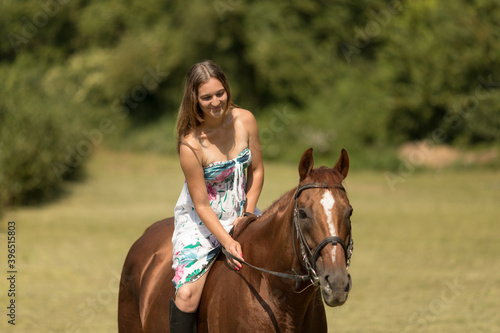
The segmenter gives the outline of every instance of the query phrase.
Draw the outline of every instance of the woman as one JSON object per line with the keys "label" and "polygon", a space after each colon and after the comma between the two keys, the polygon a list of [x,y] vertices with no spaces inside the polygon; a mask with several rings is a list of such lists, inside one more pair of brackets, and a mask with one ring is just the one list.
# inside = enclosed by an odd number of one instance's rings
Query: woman
{"label": "woman", "polygon": [[[176,300],[171,300],[170,311],[170,324],[171,332],[190,332],[196,330],[197,310],[209,268],[221,246],[238,258],[243,260],[241,245],[230,236],[229,232],[233,225],[245,212],[254,213],[262,187],[264,173],[257,124],[251,112],[240,108],[232,103],[230,88],[223,72],[216,64],[210,61],[206,61],[194,65],[188,73],[177,122],[177,148],[182,169],[186,180],[175,209],[175,228],[172,240],[173,244],[173,267],[175,271],[174,283],[176,288]],[[237,271],[241,268],[241,263],[227,259],[230,266]]]}

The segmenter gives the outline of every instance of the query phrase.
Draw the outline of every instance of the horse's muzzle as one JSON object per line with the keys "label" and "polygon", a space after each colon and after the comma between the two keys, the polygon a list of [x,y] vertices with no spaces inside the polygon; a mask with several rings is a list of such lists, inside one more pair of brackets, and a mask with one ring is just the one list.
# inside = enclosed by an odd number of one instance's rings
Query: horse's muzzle
{"label": "horse's muzzle", "polygon": [[352,282],[350,274],[346,271],[341,272],[336,272],[332,274],[325,274],[322,276],[320,276],[320,281],[321,289],[325,303],[329,306],[333,307],[343,305],[346,301],[350,290],[352,286]]}

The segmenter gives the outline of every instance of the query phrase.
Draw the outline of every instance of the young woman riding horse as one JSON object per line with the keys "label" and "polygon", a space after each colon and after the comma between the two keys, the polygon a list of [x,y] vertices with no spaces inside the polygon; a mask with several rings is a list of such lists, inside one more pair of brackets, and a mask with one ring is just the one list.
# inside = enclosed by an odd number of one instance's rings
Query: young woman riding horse
{"label": "young woman riding horse", "polygon": [[[245,264],[252,264],[237,271],[233,270],[223,256],[219,256],[213,264],[207,277],[199,307],[198,332],[279,332],[326,333],[328,329],[324,305],[339,306],[345,303],[351,288],[351,279],[348,269],[353,246],[350,217],[353,211],[342,183],[348,173],[349,161],[347,153],[343,150],[334,168],[325,167],[313,168],[312,148],[303,154],[299,164],[299,186],[290,190],[277,200],[259,217],[252,222],[250,217],[244,218],[236,225],[233,236],[240,244],[245,254]],[[120,333],[147,333],[168,332],[169,321],[168,311],[175,306],[168,301],[175,296],[174,286],[171,282],[175,275],[172,266],[172,238],[175,220],[171,217],[152,224],[131,247],[124,262],[120,284],[118,310],[118,325]]]}
{"label": "young woman riding horse", "polygon": [[[231,237],[229,233],[235,223],[245,212],[254,213],[262,189],[264,173],[257,124],[251,112],[240,108],[232,103],[230,88],[223,72],[216,64],[210,61],[205,61],[194,65],[189,72],[186,80],[184,94],[179,111],[177,125],[177,148],[181,166],[186,180],[175,208],[175,228],[172,239],[173,247],[173,267],[175,274],[173,280],[176,290],[175,302],[171,300],[170,311],[170,332],[190,332],[195,330],[198,307],[208,272],[221,246],[235,258],[242,261],[243,256],[240,244]],[[236,270],[240,269],[241,263],[234,259],[228,259],[228,263]]]}
{"label": "young woman riding horse", "polygon": [[[209,61],[194,65],[188,75],[177,127],[178,150],[181,164],[186,180],[175,209],[175,221],[172,217],[153,223],[131,247],[124,264],[120,284],[118,310],[119,333],[194,332],[198,329],[202,332],[328,332],[324,305],[337,306],[344,304],[351,289],[351,280],[348,268],[353,247],[350,218],[352,209],[342,183],[349,171],[349,159],[344,149],[334,168],[313,168],[312,148],[303,154],[299,164],[299,184],[274,203],[257,219],[249,224],[251,218],[240,218],[244,212],[255,212],[263,181],[263,169],[256,122],[251,112],[240,109],[233,104],[227,80],[219,67]],[[215,258],[222,245],[225,249],[227,260],[220,256]],[[234,240],[228,233],[235,223]],[[241,270],[241,263],[253,264]],[[241,257],[244,250],[246,261]]]}

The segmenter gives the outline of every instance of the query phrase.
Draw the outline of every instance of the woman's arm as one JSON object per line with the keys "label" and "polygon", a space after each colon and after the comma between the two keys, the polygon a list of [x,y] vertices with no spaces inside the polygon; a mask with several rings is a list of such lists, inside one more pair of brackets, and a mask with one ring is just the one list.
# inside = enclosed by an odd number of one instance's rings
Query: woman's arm
{"label": "woman's arm", "polygon": [[243,211],[247,212],[254,213],[263,185],[264,177],[264,169],[260,144],[258,126],[254,116],[251,112],[248,112],[243,119],[244,121],[244,126],[248,131],[248,142],[252,155],[252,161],[247,170],[247,179],[246,194],[247,200]]}
{"label": "woman's arm", "polygon": [[[239,243],[235,241],[223,227],[210,205],[209,201],[201,162],[192,149],[185,145],[181,145],[179,154],[181,167],[185,176],[189,193],[197,213],[201,220],[208,229],[217,239],[222,245],[227,250],[232,254],[243,260],[242,255],[241,247]],[[241,264],[236,261],[232,261],[235,266],[241,267]]]}

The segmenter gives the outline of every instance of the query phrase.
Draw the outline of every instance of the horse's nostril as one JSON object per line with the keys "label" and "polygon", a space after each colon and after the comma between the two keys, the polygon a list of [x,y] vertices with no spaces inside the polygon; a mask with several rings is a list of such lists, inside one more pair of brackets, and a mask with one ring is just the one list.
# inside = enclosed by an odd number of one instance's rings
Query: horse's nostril
{"label": "horse's nostril", "polygon": [[348,274],[348,280],[345,290],[345,292],[349,292],[351,288],[352,284],[352,282],[350,274]]}

